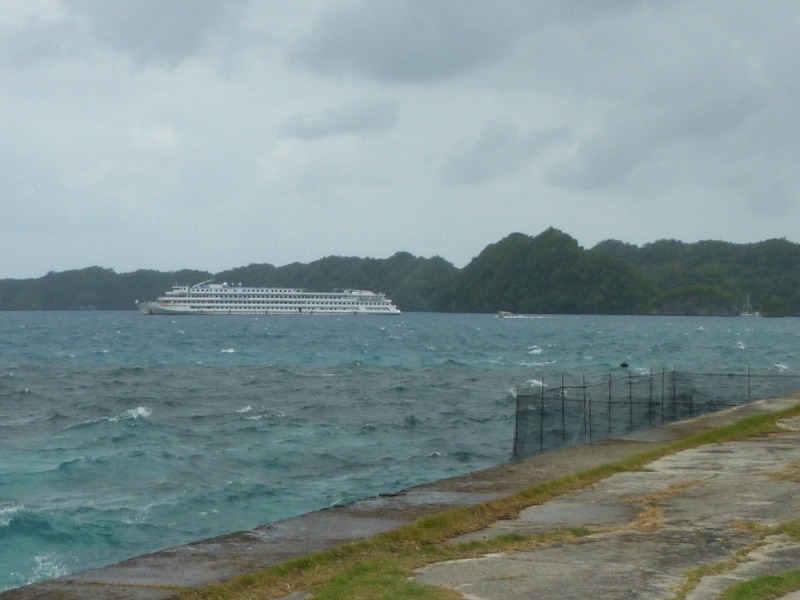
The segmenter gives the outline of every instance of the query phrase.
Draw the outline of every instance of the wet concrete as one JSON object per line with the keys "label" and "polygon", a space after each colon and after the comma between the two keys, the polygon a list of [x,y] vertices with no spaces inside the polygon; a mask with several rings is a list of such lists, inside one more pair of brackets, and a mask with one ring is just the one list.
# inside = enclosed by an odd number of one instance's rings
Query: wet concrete
{"label": "wet concrete", "polygon": [[[531,597],[534,589],[508,582],[528,581],[527,572],[538,572],[537,581],[553,580],[573,572],[567,579],[579,581],[578,573],[593,574],[596,588],[590,596],[617,597],[617,593],[634,593],[633,580],[648,580],[647,597],[655,597],[680,577],[680,570],[700,560],[716,560],[749,541],[753,534],[727,530],[730,518],[780,520],[796,511],[795,483],[771,480],[770,497],[764,500],[758,484],[737,484],[725,476],[714,482],[721,469],[746,476],[752,468],[741,461],[752,455],[767,468],[780,471],[788,460],[800,459],[800,431],[789,433],[798,439],[780,438],[747,447],[710,447],[706,453],[691,451],[678,461],[668,457],[653,464],[653,473],[626,473],[610,478],[597,486],[524,511],[516,522],[500,523],[476,536],[490,536],[513,530],[527,532],[545,531],[571,523],[624,529],[642,511],[635,498],[685,480],[706,479],[710,482],[684,489],[684,495],[669,497],[671,526],[653,535],[629,530],[615,534],[604,532],[583,540],[577,547],[592,548],[591,554],[612,556],[599,575],[589,556],[579,557],[574,546],[553,547],[529,554],[538,556],[533,567],[526,553],[471,561],[469,583],[458,582],[464,571],[452,565],[434,566],[419,577],[424,581],[450,581],[454,587],[472,586],[479,598]],[[580,446],[409,489],[399,493],[374,497],[256,528],[142,556],[113,565],[0,593],[0,600],[26,600],[43,598],[76,599],[162,600],[174,596],[180,587],[200,587],[342,543],[370,537],[447,508],[471,505],[498,498],[538,483],[618,460],[696,433],[733,423],[747,416],[780,410],[800,403],[800,396],[756,403],[587,446]],[[517,596],[494,594],[491,574],[497,569],[488,561],[496,560],[510,571],[505,585],[526,590]],[[737,511],[730,512],[730,502],[713,495],[737,493]],[[699,489],[714,490],[701,501],[685,503]],[[681,525],[699,519],[700,529]],[[485,566],[485,578],[473,576]]]}
{"label": "wet concrete", "polygon": [[673,599],[679,587],[687,582],[687,571],[699,566],[724,566],[720,573],[699,578],[688,590],[687,600],[712,600],[736,583],[767,574],[775,574],[800,567],[800,542],[777,532],[765,537],[757,535],[752,526],[772,526],[800,518],[800,480],[796,476],[800,467],[800,418],[783,421],[787,432],[763,438],[705,446],[677,453],[650,463],[645,471],[619,473],[589,488],[522,511],[517,519],[495,523],[485,530],[462,536],[451,543],[516,533],[526,535],[580,526],[597,532],[577,540],[527,551],[488,555],[481,558],[437,564],[418,571],[419,582],[454,588],[470,600],[511,600],[543,597],[564,599],[598,597],[611,600],[624,598]]}

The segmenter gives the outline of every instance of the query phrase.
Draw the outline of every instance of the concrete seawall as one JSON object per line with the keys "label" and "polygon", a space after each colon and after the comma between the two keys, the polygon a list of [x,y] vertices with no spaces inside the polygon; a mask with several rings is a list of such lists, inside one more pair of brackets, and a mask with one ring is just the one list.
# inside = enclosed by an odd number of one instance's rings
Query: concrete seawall
{"label": "concrete seawall", "polygon": [[772,400],[765,400],[657,428],[649,429],[594,444],[574,447],[409,489],[395,494],[378,496],[259,527],[253,530],[234,533],[142,556],[116,564],[0,593],[0,600],[24,600],[45,598],[76,599],[162,600],[173,596],[179,587],[200,587],[342,543],[353,541],[388,531],[421,517],[452,507],[472,505],[505,496],[532,485],[614,461],[705,431],[731,424],[746,417],[781,410],[800,404],[799,395]]}

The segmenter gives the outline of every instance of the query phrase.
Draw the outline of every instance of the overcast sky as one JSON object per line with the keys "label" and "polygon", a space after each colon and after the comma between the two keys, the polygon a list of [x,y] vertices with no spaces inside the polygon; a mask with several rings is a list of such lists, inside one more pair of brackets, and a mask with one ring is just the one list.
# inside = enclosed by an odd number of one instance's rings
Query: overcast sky
{"label": "overcast sky", "polygon": [[439,255],[461,267],[489,244],[515,231],[536,235],[551,225],[571,234],[586,248],[608,237],[639,244],[662,238],[751,242],[782,236],[800,242],[800,2],[761,0],[484,0],[285,0],[0,0],[0,277],[36,277],[54,271],[98,265],[124,272],[141,268],[218,270],[253,263],[307,262],[329,255],[387,257],[402,249],[423,256]]}

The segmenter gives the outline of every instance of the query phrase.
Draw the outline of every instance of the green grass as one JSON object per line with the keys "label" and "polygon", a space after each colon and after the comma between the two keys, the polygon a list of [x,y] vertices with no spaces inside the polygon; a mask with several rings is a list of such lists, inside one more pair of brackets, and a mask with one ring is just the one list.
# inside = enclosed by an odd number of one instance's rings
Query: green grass
{"label": "green grass", "polygon": [[740,583],[729,588],[720,596],[720,600],[770,600],[779,598],[793,591],[800,589],[800,568],[777,575],[767,575],[748,581]]}
{"label": "green grass", "polygon": [[488,541],[463,544],[443,544],[449,539],[485,528],[497,521],[515,518],[522,509],[549,501],[557,497],[592,485],[617,473],[641,470],[649,463],[662,457],[699,446],[757,437],[780,431],[776,423],[779,419],[800,415],[800,405],[780,412],[746,418],[732,425],[705,432],[622,460],[535,485],[504,498],[475,506],[452,509],[428,516],[387,533],[299,558],[198,590],[184,590],[179,597],[183,600],[249,600],[279,598],[300,589],[314,593],[315,599],[336,600],[423,599],[442,600],[460,597],[447,589],[421,586],[409,580],[415,569],[437,562],[483,555],[489,552],[507,552],[554,543],[567,543],[589,534],[589,530],[579,529],[529,537],[514,535]]}

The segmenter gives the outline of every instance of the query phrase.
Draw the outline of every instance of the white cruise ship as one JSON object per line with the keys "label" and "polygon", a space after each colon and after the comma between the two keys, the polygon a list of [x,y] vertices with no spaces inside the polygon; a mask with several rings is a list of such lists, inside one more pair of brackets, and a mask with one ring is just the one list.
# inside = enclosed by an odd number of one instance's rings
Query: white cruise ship
{"label": "white cruise ship", "polygon": [[398,315],[401,311],[383,294],[367,290],[351,289],[338,290],[328,293],[317,293],[295,288],[259,288],[225,283],[217,284],[208,281],[193,285],[177,285],[153,302],[136,302],[137,307],[144,315]]}

